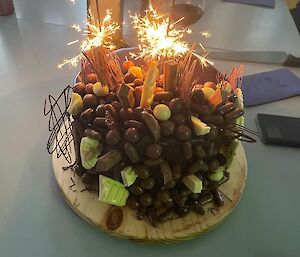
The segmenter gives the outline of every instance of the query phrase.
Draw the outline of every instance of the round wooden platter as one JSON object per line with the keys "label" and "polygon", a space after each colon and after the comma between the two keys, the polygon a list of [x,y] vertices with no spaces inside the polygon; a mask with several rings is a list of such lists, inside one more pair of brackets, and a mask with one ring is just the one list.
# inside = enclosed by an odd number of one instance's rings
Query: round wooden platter
{"label": "round wooden platter", "polygon": [[200,215],[192,213],[182,218],[166,222],[154,228],[146,218],[141,221],[136,219],[134,211],[126,207],[121,208],[123,215],[123,220],[121,226],[115,230],[110,230],[107,226],[107,217],[115,207],[105,203],[98,201],[98,192],[92,192],[88,191],[81,181],[81,179],[70,169],[63,170],[62,168],[69,165],[63,157],[57,158],[56,154],[52,155],[53,168],[56,180],[67,202],[74,211],[82,218],[98,228],[116,236],[136,241],[165,243],[186,240],[193,238],[198,235],[205,233],[213,228],[222,221],[234,208],[241,197],[245,184],[247,172],[247,165],[245,153],[240,142],[235,153],[234,159],[228,171],[230,172],[230,179],[219,188],[225,201],[224,206],[217,208],[211,204],[205,205],[205,215]]}

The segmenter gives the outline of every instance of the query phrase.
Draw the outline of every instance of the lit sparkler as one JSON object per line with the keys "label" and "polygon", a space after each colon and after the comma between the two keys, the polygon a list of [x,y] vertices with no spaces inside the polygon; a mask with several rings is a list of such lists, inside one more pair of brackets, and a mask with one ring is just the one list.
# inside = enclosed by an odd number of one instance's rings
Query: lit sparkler
{"label": "lit sparkler", "polygon": [[133,56],[136,58],[141,58],[150,59],[154,58],[159,60],[159,59],[175,57],[180,57],[189,51],[189,47],[187,43],[182,40],[184,34],[189,32],[189,30],[175,29],[174,26],[176,24],[170,24],[169,18],[165,18],[161,15],[150,5],[150,9],[146,11],[145,17],[141,17],[137,15],[131,16],[133,25],[137,31],[137,35],[140,42],[139,48],[140,52],[136,55]]}
{"label": "lit sparkler", "polygon": [[[90,21],[87,22],[87,29],[83,29],[76,25],[71,26],[79,32],[82,32],[84,36],[88,37],[84,40],[83,40],[80,46],[82,52],[86,52],[96,47],[102,46],[103,47],[111,50],[115,48],[114,44],[112,43],[113,39],[113,36],[120,27],[117,23],[113,22],[112,21],[111,13],[108,9],[105,16],[101,22],[97,21],[91,14],[90,17]],[[76,66],[83,55],[81,53],[71,58],[63,60],[63,62],[56,67],[61,68],[65,65],[67,65],[71,68]],[[80,41],[74,40],[76,41],[69,42],[68,45],[71,45]]]}
{"label": "lit sparkler", "polygon": [[199,59],[202,67],[207,67],[209,63],[211,65],[214,63],[206,59],[208,53],[201,44],[198,45],[204,50],[204,55],[199,54],[197,53],[189,47],[188,43],[183,40],[184,35],[193,32],[189,29],[175,29],[174,26],[184,18],[184,17],[176,21],[172,24],[170,24],[170,20],[157,13],[157,12],[150,4],[149,10],[146,11],[145,17],[141,17],[135,14],[136,15],[131,16],[133,25],[137,31],[137,35],[140,42],[139,49],[139,53],[130,53],[134,58],[155,59],[159,60],[170,59],[175,59],[183,56],[191,51],[194,56]]}

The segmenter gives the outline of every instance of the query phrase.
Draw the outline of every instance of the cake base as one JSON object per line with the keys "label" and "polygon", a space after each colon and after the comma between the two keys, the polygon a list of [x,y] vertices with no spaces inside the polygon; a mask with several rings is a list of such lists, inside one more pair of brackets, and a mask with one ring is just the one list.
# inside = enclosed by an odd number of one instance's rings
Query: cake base
{"label": "cake base", "polygon": [[[247,173],[247,165],[245,153],[241,144],[239,143],[232,163],[228,171],[230,172],[230,180],[219,187],[225,202],[224,206],[218,208],[210,204],[205,205],[205,215],[202,216],[192,212],[185,217],[163,223],[157,227],[153,227],[147,218],[141,221],[136,219],[135,212],[127,207],[122,207],[123,217],[122,224],[116,230],[112,230],[107,227],[107,217],[115,207],[108,204],[103,203],[98,200],[98,192],[92,192],[87,190],[79,177],[70,169],[63,170],[62,168],[69,165],[63,157],[57,158],[56,154],[52,154],[52,160],[54,173],[57,183],[70,207],[82,218],[98,228],[116,236],[136,241],[165,243],[186,240],[190,239],[207,232],[213,228],[227,217],[237,204],[242,194],[245,184]],[[74,150],[72,158],[74,160]]]}

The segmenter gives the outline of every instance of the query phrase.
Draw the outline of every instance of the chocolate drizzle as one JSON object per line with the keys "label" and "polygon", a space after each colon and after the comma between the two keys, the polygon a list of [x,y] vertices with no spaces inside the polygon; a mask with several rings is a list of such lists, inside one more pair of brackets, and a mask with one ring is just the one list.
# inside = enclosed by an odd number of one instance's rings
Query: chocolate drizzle
{"label": "chocolate drizzle", "polygon": [[44,115],[49,117],[48,124],[48,129],[50,133],[47,143],[47,151],[51,154],[56,152],[57,158],[63,156],[68,163],[72,163],[71,152],[71,143],[73,140],[70,115],[67,113],[67,109],[70,103],[70,93],[71,87],[67,86],[62,92],[56,100],[51,94],[45,99],[44,106]]}

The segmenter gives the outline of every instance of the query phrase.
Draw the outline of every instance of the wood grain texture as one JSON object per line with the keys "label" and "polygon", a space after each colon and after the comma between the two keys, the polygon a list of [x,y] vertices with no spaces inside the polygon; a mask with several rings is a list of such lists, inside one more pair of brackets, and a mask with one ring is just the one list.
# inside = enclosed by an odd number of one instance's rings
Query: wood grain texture
{"label": "wood grain texture", "polygon": [[81,180],[71,169],[64,170],[61,168],[69,165],[63,158],[57,158],[55,153],[52,155],[53,169],[57,183],[62,192],[65,199],[72,209],[82,218],[94,226],[111,234],[120,237],[136,241],[165,243],[186,240],[193,238],[198,235],[205,233],[213,228],[218,224],[225,219],[228,214],[233,210],[241,197],[245,184],[247,173],[247,166],[246,157],[242,145],[239,143],[235,153],[235,157],[229,169],[230,175],[230,180],[228,181],[219,188],[223,195],[225,202],[223,207],[217,208],[209,204],[205,206],[206,214],[202,216],[192,213],[182,218],[170,221],[162,224],[155,228],[150,223],[147,219],[140,221],[135,218],[135,212],[126,207],[122,207],[123,215],[123,221],[120,227],[113,231],[107,228],[106,220],[112,206],[98,201],[98,192],[90,192],[86,190]]}

